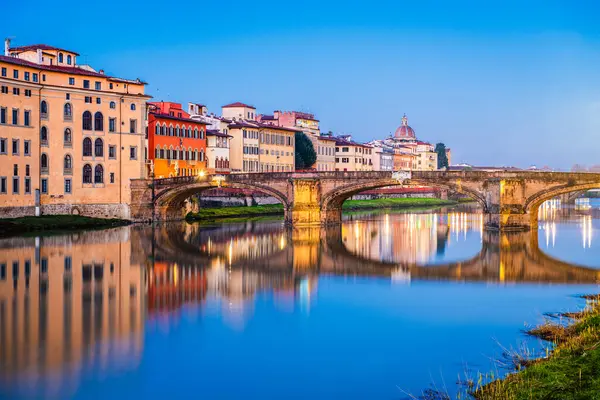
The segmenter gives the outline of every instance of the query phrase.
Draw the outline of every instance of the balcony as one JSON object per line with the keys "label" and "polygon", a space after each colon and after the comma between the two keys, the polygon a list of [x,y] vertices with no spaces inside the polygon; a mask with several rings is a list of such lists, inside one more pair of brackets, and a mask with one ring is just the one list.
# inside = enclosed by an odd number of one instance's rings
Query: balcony
{"label": "balcony", "polygon": [[63,117],[63,120],[66,122],[72,122],[73,118],[73,117],[74,116],[70,115],[65,114]]}
{"label": "balcony", "polygon": [[49,168],[47,167],[41,167],[40,170],[41,174],[48,174],[49,172]]}
{"label": "balcony", "polygon": [[64,175],[72,175],[73,171],[73,169],[71,168],[64,168]]}

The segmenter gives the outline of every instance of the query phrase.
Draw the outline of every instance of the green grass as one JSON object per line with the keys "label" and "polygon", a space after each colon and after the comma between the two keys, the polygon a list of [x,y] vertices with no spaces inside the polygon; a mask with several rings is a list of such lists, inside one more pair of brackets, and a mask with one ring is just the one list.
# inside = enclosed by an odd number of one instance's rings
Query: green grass
{"label": "green grass", "polygon": [[49,233],[88,229],[100,229],[118,226],[126,225],[130,223],[129,221],[117,219],[103,219],[72,215],[44,215],[37,217],[31,216],[16,218],[0,219],[0,236],[9,236],[40,232]]}
{"label": "green grass", "polygon": [[[264,215],[283,215],[283,207],[280,203],[270,205],[252,206],[209,208],[201,208],[198,213],[189,213],[186,218],[188,221],[205,220],[212,220],[228,218],[240,219]],[[347,200],[343,205],[343,210],[349,211],[388,208],[416,208],[435,207],[447,205],[454,205],[458,202],[447,200],[443,200],[431,198],[386,198],[388,199],[364,200]]]}
{"label": "green grass", "polygon": [[540,400],[544,399],[569,400],[600,399],[600,307],[597,302],[584,312],[576,315],[574,323],[567,327],[548,323],[531,331],[532,334],[541,334],[545,337],[551,337],[555,347],[548,357],[533,361],[530,365],[521,371],[510,375],[502,380],[496,380],[473,391],[473,395],[476,399],[485,400]]}

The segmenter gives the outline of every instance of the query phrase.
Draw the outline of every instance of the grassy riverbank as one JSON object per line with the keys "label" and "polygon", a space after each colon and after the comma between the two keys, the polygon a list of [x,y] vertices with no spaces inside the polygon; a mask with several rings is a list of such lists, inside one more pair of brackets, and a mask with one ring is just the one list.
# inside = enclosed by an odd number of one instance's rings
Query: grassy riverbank
{"label": "grassy riverbank", "polygon": [[56,233],[68,231],[82,230],[101,229],[126,225],[130,223],[129,221],[117,219],[103,219],[72,215],[44,215],[37,217],[31,216],[18,218],[0,219],[0,237],[4,237],[34,233]]}
{"label": "grassy riverbank", "polygon": [[526,368],[503,379],[492,382],[474,391],[473,396],[480,400],[536,400],[546,399],[567,400],[600,399],[600,311],[599,298],[591,295],[589,299],[593,301],[592,305],[582,312],[565,314],[557,317],[572,319],[573,323],[569,325],[561,324],[559,320],[555,323],[547,323],[531,330],[527,333],[555,343],[555,348],[547,357],[524,363]]}
{"label": "grassy riverbank", "polygon": [[[388,199],[364,200],[348,200],[343,203],[343,210],[349,211],[388,208],[402,208],[435,207],[459,204],[455,201],[438,199],[432,198],[386,198]],[[234,218],[253,217],[263,215],[283,215],[283,206],[279,204],[267,205],[244,207],[201,208],[198,213],[190,213],[187,217],[188,220],[210,220],[226,218]]]}

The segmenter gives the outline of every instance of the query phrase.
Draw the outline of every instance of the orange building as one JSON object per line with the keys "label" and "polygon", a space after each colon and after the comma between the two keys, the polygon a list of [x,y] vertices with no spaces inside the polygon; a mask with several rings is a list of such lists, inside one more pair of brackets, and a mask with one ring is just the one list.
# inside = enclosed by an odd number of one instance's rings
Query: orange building
{"label": "orange building", "polygon": [[158,178],[163,178],[181,176],[191,176],[200,174],[205,172],[207,167],[206,158],[207,143],[206,128],[208,124],[191,118],[189,114],[182,109],[180,103],[166,102],[148,103],[149,112],[148,121],[148,159],[149,175]]}

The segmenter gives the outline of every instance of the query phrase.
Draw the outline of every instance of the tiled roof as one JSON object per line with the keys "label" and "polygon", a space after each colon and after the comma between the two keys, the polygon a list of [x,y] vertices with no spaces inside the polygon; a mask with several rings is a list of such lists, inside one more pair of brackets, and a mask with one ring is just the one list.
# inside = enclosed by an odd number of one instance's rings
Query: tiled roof
{"label": "tiled roof", "polygon": [[226,137],[234,137],[218,130],[207,130],[206,132],[207,136],[211,136]]}
{"label": "tiled roof", "polygon": [[263,115],[259,118],[261,118],[261,120],[278,120],[272,115]]}
{"label": "tiled roof", "polygon": [[73,51],[68,50],[51,46],[43,44],[38,44],[34,45],[20,46],[9,48],[9,52],[16,52],[35,51],[38,49],[45,50],[49,50],[62,51],[66,52],[79,56],[79,54]]}
{"label": "tiled roof", "polygon": [[245,104],[240,102],[236,102],[222,106],[222,108],[229,108],[242,107],[256,109],[256,108],[250,105]]}
{"label": "tiled roof", "polygon": [[346,140],[338,137],[339,138],[335,138],[336,140],[336,145],[359,146],[357,147],[360,147],[371,148],[371,146],[355,142]]}
{"label": "tiled roof", "polygon": [[211,124],[209,124],[195,119],[187,118],[172,116],[168,114],[159,113],[155,112],[151,112],[148,114],[155,116],[156,118],[173,120],[186,122],[194,124],[209,125]]}
{"label": "tiled roof", "polygon": [[5,62],[46,71],[60,72],[68,74],[98,77],[106,78],[110,80],[121,82],[141,84],[147,85],[147,83],[142,81],[127,80],[120,78],[107,76],[107,75],[77,67],[60,66],[52,65],[44,65],[31,62],[14,57],[0,55],[0,62]]}

